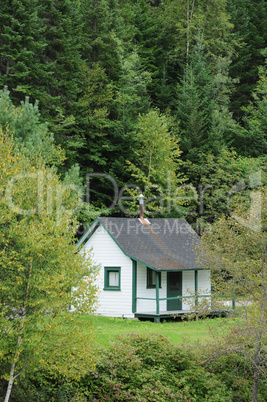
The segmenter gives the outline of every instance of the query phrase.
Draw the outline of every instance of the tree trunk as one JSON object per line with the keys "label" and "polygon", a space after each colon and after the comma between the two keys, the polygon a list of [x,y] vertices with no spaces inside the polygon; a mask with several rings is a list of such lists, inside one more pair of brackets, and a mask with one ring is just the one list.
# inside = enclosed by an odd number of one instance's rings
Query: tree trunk
{"label": "tree trunk", "polygon": [[263,297],[263,301],[260,305],[260,313],[259,328],[256,341],[254,345],[254,372],[253,379],[252,398],[252,402],[258,402],[258,389],[260,372],[260,368],[261,360],[260,362],[261,343],[263,332],[262,328],[263,328],[265,320],[266,308],[267,294],[266,271],[266,247],[264,247],[262,251],[262,269],[261,273],[262,279]]}
{"label": "tree trunk", "polygon": [[[263,334],[263,332],[260,327],[257,334],[257,338],[254,345],[254,370],[253,379],[252,398],[252,402],[257,402],[258,400],[258,390],[260,371],[260,366],[261,362],[260,361],[261,345],[261,341]],[[261,306],[261,312],[260,321],[259,325],[261,326],[263,322],[264,318],[264,312],[266,307],[266,303],[264,301]]]}
{"label": "tree trunk", "polygon": [[10,378],[8,384],[7,390],[4,402],[8,402],[10,397],[12,388],[14,381],[14,380],[21,372],[15,376],[14,375],[16,363],[19,358],[20,347],[21,345],[22,339],[22,335],[24,328],[24,324],[26,316],[26,309],[28,298],[29,288],[29,284],[31,275],[32,265],[32,260],[29,268],[28,277],[26,291],[24,304],[22,310],[22,319],[20,331],[18,337],[17,346],[17,350],[15,355],[14,360],[11,366],[10,374]]}
{"label": "tree trunk", "polygon": [[8,384],[7,390],[4,402],[8,402],[10,397],[12,388],[14,381],[14,374],[16,363],[18,356],[19,348],[21,344],[21,336],[19,336],[18,339],[17,346],[18,344],[18,349],[13,362],[11,366],[10,374],[10,378]]}
{"label": "tree trunk", "polygon": [[260,360],[259,362],[260,356],[259,357],[260,351],[260,345],[257,341],[257,346],[255,347],[254,356],[254,370],[253,379],[252,398],[252,402],[257,402],[258,400],[258,394],[259,376],[259,366]]}
{"label": "tree trunk", "polygon": [[187,0],[187,35],[186,52],[186,60],[188,65],[189,52],[190,48],[190,26],[192,19],[194,10],[195,0],[193,0],[192,5],[191,12],[190,9],[190,0]]}

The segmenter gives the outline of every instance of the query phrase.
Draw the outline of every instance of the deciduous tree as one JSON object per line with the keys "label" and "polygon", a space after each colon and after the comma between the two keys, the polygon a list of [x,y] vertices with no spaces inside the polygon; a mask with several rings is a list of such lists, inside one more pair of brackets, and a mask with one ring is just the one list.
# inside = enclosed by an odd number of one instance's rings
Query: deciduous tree
{"label": "deciduous tree", "polygon": [[131,161],[128,161],[128,170],[134,180],[134,186],[139,188],[135,188],[128,189],[132,196],[139,196],[138,191],[142,190],[146,198],[147,210],[154,214],[159,214],[164,215],[172,213],[181,216],[186,210],[185,206],[191,201],[196,202],[196,195],[192,187],[182,187],[184,180],[179,171],[180,158],[181,152],[179,148],[178,142],[170,130],[171,126],[171,121],[167,116],[160,114],[158,110],[152,110],[146,114],[139,116],[138,125],[138,130],[136,133],[136,150]]}
{"label": "deciduous tree", "polygon": [[217,295],[225,295],[231,298],[241,294],[245,299],[245,304],[253,303],[245,308],[243,317],[238,328],[235,350],[241,353],[253,363],[254,369],[252,397],[253,402],[257,402],[258,385],[260,376],[266,376],[266,351],[267,315],[267,233],[266,229],[267,219],[266,199],[267,193],[266,185],[261,186],[258,182],[259,187],[253,190],[251,207],[248,211],[241,205],[235,211],[232,216],[228,218],[222,217],[207,230],[202,237],[203,245],[202,264],[211,269],[214,289]]}
{"label": "deciduous tree", "polygon": [[[83,335],[82,329],[74,319],[79,312],[92,312],[96,297],[96,289],[93,283],[96,270],[90,260],[90,255],[86,259],[77,253],[74,236],[76,225],[72,218],[72,212],[76,202],[72,196],[70,188],[64,188],[52,169],[46,167],[42,160],[35,165],[17,149],[8,131],[4,134],[1,128],[0,133],[0,248],[0,312],[1,334],[0,345],[1,377],[9,381],[5,401],[9,400],[13,384],[18,375],[27,371],[48,366],[51,374],[74,375],[78,378],[92,364],[91,343]],[[69,313],[69,306],[75,307],[75,313]]]}

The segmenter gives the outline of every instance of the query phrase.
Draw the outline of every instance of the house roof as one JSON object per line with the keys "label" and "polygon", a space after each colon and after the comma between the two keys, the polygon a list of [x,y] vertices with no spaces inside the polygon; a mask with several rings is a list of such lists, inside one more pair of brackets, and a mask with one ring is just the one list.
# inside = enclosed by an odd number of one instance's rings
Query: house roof
{"label": "house roof", "polygon": [[166,218],[158,218],[141,221],[139,218],[123,218],[101,217],[95,221],[80,240],[77,246],[79,246],[90,237],[99,226],[105,229],[126,255],[133,259],[142,263],[151,268],[162,271],[171,271],[197,269],[202,269],[197,263],[196,246],[200,244],[200,239],[198,235],[186,221],[185,219]]}

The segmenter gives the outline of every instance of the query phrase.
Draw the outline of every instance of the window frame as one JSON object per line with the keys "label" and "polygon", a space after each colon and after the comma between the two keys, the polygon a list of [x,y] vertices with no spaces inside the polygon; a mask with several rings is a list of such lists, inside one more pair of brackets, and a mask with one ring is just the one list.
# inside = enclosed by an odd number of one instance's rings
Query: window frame
{"label": "window frame", "polygon": [[[121,267],[112,267],[108,266],[110,267],[104,267],[104,286],[103,290],[120,291],[121,289]],[[117,272],[119,276],[119,281],[118,285],[114,286],[111,286],[109,283],[109,273],[112,272]]]}
{"label": "window frame", "polygon": [[154,270],[148,267],[147,266],[146,288],[149,289],[155,289],[156,287],[156,281],[155,284],[152,284],[151,281],[152,277],[151,275],[154,271],[155,273],[158,272],[159,274],[159,288],[161,288],[161,272],[159,271]]}

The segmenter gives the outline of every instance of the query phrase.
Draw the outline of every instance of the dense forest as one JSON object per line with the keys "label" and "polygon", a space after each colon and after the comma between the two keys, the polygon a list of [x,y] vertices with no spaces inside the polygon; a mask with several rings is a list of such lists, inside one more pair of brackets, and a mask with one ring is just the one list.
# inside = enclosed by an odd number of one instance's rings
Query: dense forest
{"label": "dense forest", "polygon": [[249,1],[221,0],[196,1],[192,0],[167,0],[163,1],[127,0],[2,0],[1,5],[0,44],[1,126],[11,125],[15,110],[20,110],[13,132],[19,144],[31,144],[40,150],[44,139],[49,137],[51,148],[60,146],[64,154],[57,168],[61,176],[70,178],[82,188],[85,204],[80,210],[78,219],[87,225],[95,215],[105,214],[137,216],[137,208],[133,199],[142,191],[146,198],[146,214],[161,216],[184,216],[193,224],[203,221],[211,222],[222,213],[229,213],[229,195],[241,180],[245,181],[245,187],[249,189],[249,177],[264,167],[267,146],[266,133],[267,122],[266,83],[266,4],[264,0]]}
{"label": "dense forest", "polygon": [[[0,399],[19,401],[121,401],[168,400],[201,401],[266,401],[266,328],[267,284],[266,277],[267,247],[266,159],[267,143],[267,16],[265,0],[1,0],[0,9]],[[159,335],[129,335],[105,351],[94,350],[92,314],[97,297],[95,281],[99,269],[90,258],[77,253],[77,240],[96,216],[105,215],[137,217],[139,193],[144,195],[145,217],[183,217],[201,234],[206,264],[210,259],[214,294],[231,298],[248,298],[250,304],[238,324],[234,315],[226,337],[203,345],[187,343],[186,347],[176,348]],[[70,306],[77,310],[69,315]]]}

